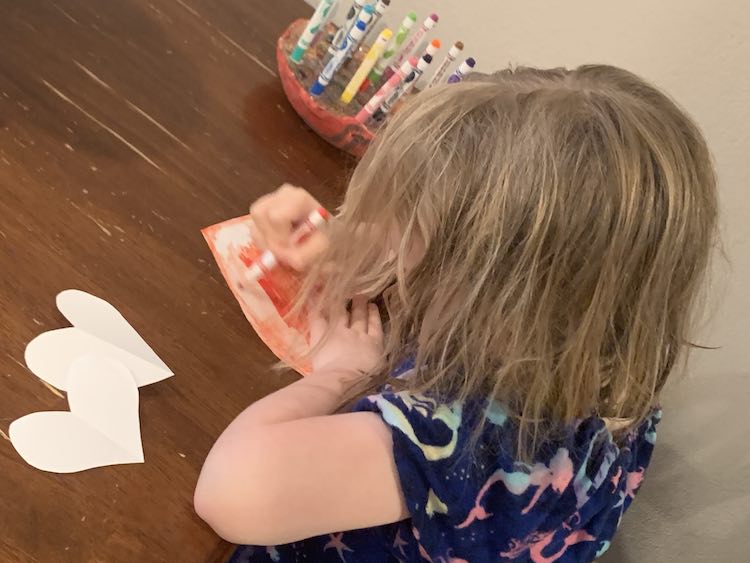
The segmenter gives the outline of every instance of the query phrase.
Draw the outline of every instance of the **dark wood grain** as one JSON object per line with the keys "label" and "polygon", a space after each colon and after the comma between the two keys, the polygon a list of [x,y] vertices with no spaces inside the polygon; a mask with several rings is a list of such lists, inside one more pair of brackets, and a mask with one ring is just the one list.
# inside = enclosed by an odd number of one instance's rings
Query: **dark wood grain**
{"label": "dark wood grain", "polygon": [[97,469],[73,475],[48,474],[26,466],[6,439],[0,435],[0,561],[79,562],[220,561],[229,550],[192,512],[192,492],[202,461],[219,433],[242,408],[292,379],[268,370],[274,358],[252,331],[224,283],[201,236],[200,228],[246,212],[248,202],[286,181],[306,186],[329,205],[337,199],[348,162],[304,126],[285,100],[275,72],[275,40],[289,22],[311,12],[300,0],[251,1],[247,0],[107,0],[0,0],[0,381],[0,429],[5,434],[11,421],[33,411],[67,409],[67,401],[24,368],[23,351],[28,341],[41,332],[68,325],[53,303],[56,292],[77,287],[103,297],[118,308],[177,375],[140,391],[140,413],[146,463]]}

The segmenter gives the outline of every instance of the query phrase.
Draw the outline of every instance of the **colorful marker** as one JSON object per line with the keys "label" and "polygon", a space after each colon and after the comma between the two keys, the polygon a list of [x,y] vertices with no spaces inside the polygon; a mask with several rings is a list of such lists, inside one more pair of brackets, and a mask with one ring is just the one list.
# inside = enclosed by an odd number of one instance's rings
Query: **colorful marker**
{"label": "colorful marker", "polygon": [[[413,80],[405,80],[403,84],[403,88],[399,98],[403,97],[411,91],[416,85],[433,60],[433,56],[429,53],[425,53],[421,58],[413,72],[415,73]],[[391,107],[393,107],[393,103],[391,103]]]}
{"label": "colorful marker", "polygon": [[391,0],[379,0],[375,6],[372,20],[368,24],[368,28],[365,33],[361,41],[361,44],[365,44],[368,37],[371,31],[375,29],[375,27],[378,22],[382,17],[390,5]]}
{"label": "colorful marker", "polygon": [[295,63],[300,63],[306,50],[310,47],[313,42],[318,31],[327,21],[335,3],[335,0],[321,0],[298,41],[289,59]]}
{"label": "colorful marker", "polygon": [[332,56],[340,49],[347,35],[356,24],[359,15],[365,5],[366,0],[354,0],[347,14],[345,21],[337,31],[332,40],[327,53]]}
{"label": "colorful marker", "polygon": [[465,46],[460,40],[452,46],[444,60],[441,63],[436,70],[427,86],[427,88],[434,86],[440,82],[445,74],[448,68],[456,59]]}
{"label": "colorful marker", "polygon": [[393,91],[397,88],[400,83],[412,70],[417,64],[417,59],[413,58],[405,61],[389,80],[385,82],[377,92],[372,97],[356,116],[356,120],[360,123],[365,123],[380,107],[386,97],[390,96]]}
{"label": "colorful marker", "polygon": [[409,74],[382,104],[378,110],[374,112],[372,118],[377,121],[382,120],[390,111],[397,101],[411,90],[432,61],[432,55],[426,54],[419,60],[417,64]]}
{"label": "colorful marker", "polygon": [[474,68],[476,63],[474,58],[470,57],[463,61],[459,66],[454,72],[448,79],[447,82],[450,84],[459,82],[463,80],[464,76],[470,72]]}
{"label": "colorful marker", "polygon": [[408,36],[412,27],[416,22],[417,17],[415,12],[411,11],[403,20],[394,38],[384,52],[380,60],[378,61],[368,77],[363,83],[360,91],[364,91],[368,89],[371,84],[378,84],[386,68]]}
{"label": "colorful marker", "polygon": [[344,44],[328,62],[310,89],[310,93],[314,96],[322,94],[326,87],[345,60],[347,55],[355,48],[361,38],[364,34],[366,27],[366,23],[360,20],[351,31],[347,35],[345,39]]}
{"label": "colorful marker", "polygon": [[433,29],[439,19],[438,15],[433,13],[429,17],[425,19],[422,25],[404,46],[401,51],[383,73],[383,78],[387,80],[394,71],[401,65],[403,61],[408,59],[429,30]]}
{"label": "colorful marker", "polygon": [[[434,60],[434,56],[441,47],[441,43],[439,39],[434,39],[427,46],[422,56],[422,59],[429,55],[429,59],[428,66]],[[424,74],[424,68],[423,71],[418,74],[407,90],[407,92],[416,85],[416,84]]]}
{"label": "colorful marker", "polygon": [[[302,242],[306,239],[315,231],[325,224],[330,217],[328,211],[321,206],[311,212],[304,222],[296,229],[292,236],[291,244],[296,245]],[[265,250],[249,267],[244,276],[244,282],[254,282],[261,277],[266,275],[278,265],[278,260],[270,250]]]}
{"label": "colorful marker", "polygon": [[344,90],[340,99],[345,104],[350,103],[356,94],[361,84],[366,78],[368,74],[392,37],[393,33],[390,29],[386,28],[380,34],[366,55],[361,64]]}
{"label": "colorful marker", "polygon": [[[357,19],[357,23],[364,22],[368,27],[373,17],[374,9],[373,5],[368,4],[364,6]],[[334,55],[330,55],[330,49],[328,54],[323,62],[323,66],[327,65]],[[354,49],[346,55],[344,61],[346,62],[354,51]],[[361,37],[357,43],[358,45],[361,41]],[[349,29],[348,33],[352,32]]]}
{"label": "colorful marker", "polygon": [[433,39],[427,46],[423,55],[428,54],[434,58],[434,56],[441,47],[441,43],[439,39]]}

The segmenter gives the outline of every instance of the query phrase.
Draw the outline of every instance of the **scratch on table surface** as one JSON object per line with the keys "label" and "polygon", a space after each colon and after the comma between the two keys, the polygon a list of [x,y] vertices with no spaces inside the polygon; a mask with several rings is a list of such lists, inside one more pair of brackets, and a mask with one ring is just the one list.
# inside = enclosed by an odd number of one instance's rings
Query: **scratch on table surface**
{"label": "scratch on table surface", "polygon": [[110,85],[100,78],[94,73],[85,66],[74,59],[72,59],[75,65],[77,66],[93,80],[98,84],[108,90],[115,91]]}
{"label": "scratch on table surface", "polygon": [[7,238],[7,237],[4,231],[0,230],[0,236],[2,236],[2,238]]}
{"label": "scratch on table surface", "polygon": [[90,220],[96,224],[98,228],[108,236],[111,237],[112,235],[111,231],[104,226],[101,222],[94,217],[88,214],[84,213]]}
{"label": "scratch on table surface", "polygon": [[78,25],[80,25],[78,21],[74,18],[67,12],[56,4],[53,3],[53,6],[60,12],[69,20],[74,23]]}
{"label": "scratch on table surface", "polygon": [[135,104],[126,99],[124,100],[130,108],[138,113],[144,117],[150,122],[171,138],[177,142],[181,145],[187,150],[192,152],[192,149],[185,143],[155,119]]}
{"label": "scratch on table surface", "polygon": [[[112,235],[111,231],[99,220],[91,215],[82,210],[76,203],[71,201],[70,204],[95,224],[96,224],[99,229],[107,235],[111,237]],[[84,190],[86,194],[89,192]]]}
{"label": "scratch on table surface", "polygon": [[191,7],[180,0],[176,0],[177,2],[178,3],[195,16],[200,18],[203,19],[197,11],[196,11]]}
{"label": "scratch on table surface", "polygon": [[168,222],[169,220],[169,218],[163,215],[162,215],[155,210],[151,208],[150,212],[155,216],[164,222]]}
{"label": "scratch on table surface", "polygon": [[167,174],[164,170],[139,149],[114,130],[89,113],[76,103],[47,81],[42,79],[42,83],[56,95],[67,103],[71,105],[118,140],[124,144],[133,152],[139,156],[149,164],[161,172]]}
{"label": "scratch on table surface", "polygon": [[10,354],[6,353],[5,355],[12,361],[19,366],[25,370],[27,370],[28,369],[26,365],[22,363],[12,356]]}
{"label": "scratch on table surface", "polygon": [[276,77],[277,76],[276,72],[265,64],[257,57],[245,49],[230,37],[214,26],[211,22],[201,15],[194,9],[181,0],[177,0],[175,1],[195,16],[199,18],[207,25],[215,29],[218,33],[223,38],[234,47],[241,52],[260,67],[272,76]]}
{"label": "scratch on table surface", "polygon": [[[52,393],[61,398],[65,398],[58,390],[47,383],[43,380],[40,379],[41,383],[49,389]],[[27,366],[16,359],[12,356],[7,353],[5,355],[12,361],[19,366],[25,370],[29,370]]]}
{"label": "scratch on table surface", "polygon": [[271,75],[271,76],[276,77],[277,75],[275,71],[266,65],[259,59],[251,53],[246,50],[232,39],[220,30],[217,30],[220,35],[236,48]]}
{"label": "scratch on table surface", "polygon": [[162,12],[156,8],[153,4],[149,3],[148,5],[149,9],[150,9],[162,18],[166,20],[169,24],[173,23],[171,19]]}
{"label": "scratch on table surface", "polygon": [[84,65],[74,59],[73,60],[74,64],[98,84],[109,91],[114,93],[123,99],[130,109],[138,113],[159,129],[188,150],[192,152],[192,149],[164,126],[144,110],[137,105],[118,93],[115,89]]}
{"label": "scratch on table surface", "polygon": [[0,437],[1,435],[5,440],[10,441],[10,439],[8,435],[1,429],[0,430]]}
{"label": "scratch on table surface", "polygon": [[55,395],[60,398],[65,398],[63,394],[54,387],[45,381],[41,379],[40,378],[41,383],[47,388]]}

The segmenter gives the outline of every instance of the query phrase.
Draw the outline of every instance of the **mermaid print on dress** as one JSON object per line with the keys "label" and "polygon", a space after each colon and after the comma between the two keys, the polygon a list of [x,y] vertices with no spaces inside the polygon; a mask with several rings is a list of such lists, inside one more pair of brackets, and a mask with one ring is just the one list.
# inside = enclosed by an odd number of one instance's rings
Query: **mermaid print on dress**
{"label": "mermaid print on dress", "polygon": [[[621,519],[642,484],[652,454],[661,411],[654,411],[641,426],[616,443],[603,420],[594,416],[578,421],[541,448],[531,463],[522,463],[513,456],[518,437],[516,424],[501,405],[478,402],[444,402],[417,394],[385,392],[359,401],[354,410],[376,412],[391,430],[395,463],[410,518],[393,524],[372,528],[333,533],[267,549],[238,548],[232,563],[256,562],[385,563],[389,562],[474,563],[502,562],[575,563],[590,561],[603,554],[609,547]],[[479,420],[485,422],[478,440],[472,430]],[[474,448],[467,456],[466,447]]]}

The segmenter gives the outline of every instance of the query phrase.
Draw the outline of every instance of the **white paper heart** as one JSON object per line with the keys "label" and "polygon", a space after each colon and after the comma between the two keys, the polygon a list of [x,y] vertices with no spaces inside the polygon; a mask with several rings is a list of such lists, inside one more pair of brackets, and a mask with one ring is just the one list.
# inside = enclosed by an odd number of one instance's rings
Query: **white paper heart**
{"label": "white paper heart", "polygon": [[82,354],[93,353],[111,357],[125,365],[130,371],[137,385],[142,386],[157,382],[172,376],[172,372],[117,310],[104,300],[79,290],[66,290],[57,295],[57,307],[71,323],[73,327],[54,330],[39,335],[28,344],[25,353],[26,364],[34,374],[58,389],[68,390],[67,377],[69,365]]}
{"label": "white paper heart", "polygon": [[9,428],[9,436],[12,444],[25,461],[38,469],[58,473],[70,473],[107,465],[131,463],[142,463],[144,459],[141,441],[138,410],[138,389],[132,375],[124,365],[112,359],[95,355],[87,355],[76,359],[70,366],[67,378],[69,411],[38,412],[27,415],[12,422]]}

